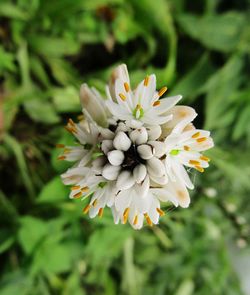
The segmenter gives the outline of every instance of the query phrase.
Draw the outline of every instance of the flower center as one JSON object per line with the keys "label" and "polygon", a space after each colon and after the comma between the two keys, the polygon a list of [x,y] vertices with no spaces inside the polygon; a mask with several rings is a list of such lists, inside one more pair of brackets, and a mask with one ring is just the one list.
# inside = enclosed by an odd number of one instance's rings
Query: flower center
{"label": "flower center", "polygon": [[141,105],[139,104],[137,104],[137,105],[133,111],[133,116],[137,119],[139,119],[143,117],[144,115],[144,111]]}
{"label": "flower center", "polygon": [[121,166],[123,167],[121,168],[132,170],[139,164],[145,164],[146,161],[141,158],[137,152],[136,146],[132,144],[128,151],[124,152],[125,157],[123,162]]}
{"label": "flower center", "polygon": [[170,155],[171,155],[175,156],[179,154],[180,150],[175,149],[170,151]]}

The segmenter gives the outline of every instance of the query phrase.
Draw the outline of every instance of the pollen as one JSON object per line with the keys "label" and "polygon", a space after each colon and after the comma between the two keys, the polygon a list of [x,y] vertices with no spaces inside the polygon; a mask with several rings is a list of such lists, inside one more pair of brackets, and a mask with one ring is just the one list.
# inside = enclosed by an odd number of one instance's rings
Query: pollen
{"label": "pollen", "polygon": [[82,192],[79,192],[73,195],[74,200],[75,199],[77,199],[81,197],[82,196]]}
{"label": "pollen", "polygon": [[71,190],[79,190],[80,189],[80,185],[75,185],[77,186],[73,186],[72,185]]}
{"label": "pollen", "polygon": [[124,94],[120,93],[119,92],[119,96],[124,102],[126,100],[126,96]]}
{"label": "pollen", "polygon": [[159,214],[160,216],[164,216],[165,214],[165,212],[159,208],[156,208],[156,210]]}
{"label": "pollen", "polygon": [[199,158],[202,160],[208,162],[210,161],[210,158],[203,155]]}
{"label": "pollen", "polygon": [[128,92],[130,91],[130,88],[128,83],[126,81],[124,84],[125,91]]}
{"label": "pollen", "polygon": [[202,138],[198,138],[196,141],[199,143],[206,141],[206,137],[200,137]]}
{"label": "pollen", "polygon": [[149,76],[146,76],[144,80],[144,86],[148,86],[149,82]]}
{"label": "pollen", "polygon": [[185,145],[184,148],[185,151],[190,151],[190,147]]}
{"label": "pollen", "polygon": [[160,104],[160,100],[158,100],[154,102],[153,105],[154,106],[159,106]]}
{"label": "pollen", "polygon": [[158,95],[160,97],[167,91],[167,87],[165,87],[167,86],[163,87],[159,90]]}
{"label": "pollen", "polygon": [[124,210],[123,217],[123,223],[126,224],[127,222],[130,209],[131,208],[127,208]]}
{"label": "pollen", "polygon": [[196,133],[192,135],[192,138],[198,138],[200,136],[200,132],[196,132]]}
{"label": "pollen", "polygon": [[65,160],[67,158],[64,156],[60,156],[56,159],[61,160]]}
{"label": "pollen", "polygon": [[133,222],[133,225],[136,225],[138,222],[138,215],[135,215]]}
{"label": "pollen", "polygon": [[63,144],[58,143],[60,144],[56,144],[56,148],[64,148],[66,146]]}
{"label": "pollen", "polygon": [[105,209],[101,208],[100,208],[98,212],[98,216],[101,218],[103,215],[103,210]]}
{"label": "pollen", "polygon": [[189,164],[194,165],[200,165],[200,162],[196,160],[189,160]]}
{"label": "pollen", "polygon": [[97,203],[98,203],[97,199],[95,199],[92,205],[94,206],[92,207],[96,207]]}
{"label": "pollen", "polygon": [[144,214],[147,224],[150,226],[154,225],[153,224],[152,221],[148,215],[147,213]]}
{"label": "pollen", "polygon": [[82,192],[86,192],[90,189],[88,188],[90,187],[86,186],[82,188],[81,189]]}
{"label": "pollen", "polygon": [[203,168],[198,165],[197,164],[194,168],[198,171],[202,173],[204,172],[204,168]]}
{"label": "pollen", "polygon": [[91,206],[89,205],[91,204],[89,204],[85,206],[82,211],[83,211],[84,214],[87,214]]}

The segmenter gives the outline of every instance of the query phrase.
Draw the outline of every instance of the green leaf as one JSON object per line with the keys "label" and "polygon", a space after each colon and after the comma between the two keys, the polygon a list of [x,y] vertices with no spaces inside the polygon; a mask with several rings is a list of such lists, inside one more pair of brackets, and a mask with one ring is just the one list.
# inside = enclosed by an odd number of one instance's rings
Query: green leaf
{"label": "green leaf", "polygon": [[25,252],[27,254],[31,254],[39,244],[45,236],[48,230],[46,222],[45,222],[40,219],[30,216],[25,216],[20,219],[20,229],[18,233],[18,239],[21,246]]}
{"label": "green leaf", "polygon": [[182,29],[189,35],[200,42],[206,47],[208,48],[225,52],[229,52],[233,50],[238,46],[245,23],[245,19],[244,15],[237,12],[229,12],[219,15],[213,15],[197,16],[190,14],[185,14],[178,16],[177,20]]}
{"label": "green leaf", "polygon": [[58,176],[57,176],[45,185],[39,195],[37,199],[37,202],[42,203],[51,203],[63,201],[67,200],[69,192],[69,191],[65,185],[62,182],[61,178]]}
{"label": "green leaf", "polygon": [[67,86],[69,87],[61,88],[56,88],[54,89],[52,94],[53,96],[53,100],[55,107],[58,112],[79,112],[81,109],[79,98],[79,91],[75,88],[71,86]]}

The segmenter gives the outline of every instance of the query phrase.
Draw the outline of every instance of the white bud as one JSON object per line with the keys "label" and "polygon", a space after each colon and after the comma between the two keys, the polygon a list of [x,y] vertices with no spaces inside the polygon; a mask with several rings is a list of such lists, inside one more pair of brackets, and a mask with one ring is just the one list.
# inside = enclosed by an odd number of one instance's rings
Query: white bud
{"label": "white bud", "polygon": [[167,149],[166,144],[164,142],[156,141],[150,141],[147,143],[154,147],[155,151],[155,156],[158,158],[162,157],[165,153],[166,155]]}
{"label": "white bud", "polygon": [[133,130],[130,134],[130,138],[132,141],[134,143],[138,145],[146,143],[148,139],[148,135],[146,129],[143,127]]}
{"label": "white bud", "polygon": [[159,138],[161,136],[162,130],[160,126],[161,125],[154,125],[150,126],[146,128],[147,130],[148,136],[148,140],[155,140]]}
{"label": "white bud", "polygon": [[118,126],[116,130],[119,131],[127,132],[129,128],[127,127],[125,123],[121,122],[118,124]]}
{"label": "white bud", "polygon": [[111,150],[113,149],[113,141],[111,140],[103,140],[101,144],[101,147],[102,151],[106,154]]}
{"label": "white bud", "polygon": [[115,180],[117,177],[120,171],[121,167],[119,166],[113,166],[110,164],[106,164],[103,169],[102,172],[103,177],[107,179],[108,180]]}
{"label": "white bud", "polygon": [[123,190],[129,189],[129,188],[133,186],[135,182],[131,172],[127,171],[124,171],[120,173],[117,179],[116,185],[118,189]]}
{"label": "white bud", "polygon": [[129,138],[126,134],[125,132],[119,131],[116,135],[113,141],[113,143],[114,147],[118,150],[126,151],[130,148],[131,144],[131,142]]}
{"label": "white bud", "polygon": [[115,150],[108,152],[107,156],[110,163],[111,164],[115,166],[120,166],[122,163],[124,159],[124,155],[122,151],[118,150]]}
{"label": "white bud", "polygon": [[106,128],[102,128],[100,131],[100,132],[104,139],[113,139],[114,137],[114,132],[113,132],[110,130]]}
{"label": "white bud", "polygon": [[142,159],[147,160],[152,158],[155,152],[154,147],[150,146],[152,145],[142,144],[144,145],[141,145],[137,147],[137,151]]}
{"label": "white bud", "polygon": [[147,161],[147,167],[149,174],[152,174],[153,176],[160,177],[164,175],[165,175],[165,167],[161,160],[155,157],[153,157]]}
{"label": "white bud", "polygon": [[147,170],[145,166],[146,165],[140,164],[138,165],[134,168],[133,173],[134,180],[138,183],[142,182],[145,178],[147,173]]}

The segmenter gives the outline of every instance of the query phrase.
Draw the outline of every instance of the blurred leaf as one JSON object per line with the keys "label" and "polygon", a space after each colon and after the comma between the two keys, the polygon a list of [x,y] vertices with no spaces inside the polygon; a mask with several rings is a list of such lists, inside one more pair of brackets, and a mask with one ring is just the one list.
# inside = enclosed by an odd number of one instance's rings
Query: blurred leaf
{"label": "blurred leaf", "polygon": [[236,12],[229,12],[219,15],[211,15],[209,14],[201,17],[189,14],[185,14],[178,16],[177,20],[183,30],[189,35],[193,38],[199,41],[206,47],[216,50],[222,51],[229,52],[235,49],[239,42],[241,37],[241,33],[244,27],[245,21],[244,15]]}
{"label": "blurred leaf", "polygon": [[4,72],[6,70],[14,72],[16,69],[16,67],[14,63],[14,57],[12,53],[5,51],[3,47],[1,45],[0,48],[0,71]]}
{"label": "blurred leaf", "polygon": [[58,112],[78,112],[82,109],[81,108],[79,100],[79,91],[74,88],[75,87],[69,86],[65,88],[57,88],[53,90],[53,100],[55,107]]}
{"label": "blurred leaf", "polygon": [[63,201],[67,199],[69,192],[65,185],[62,182],[61,178],[60,177],[56,177],[44,186],[37,199],[38,202],[41,203],[51,203]]}

